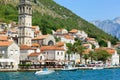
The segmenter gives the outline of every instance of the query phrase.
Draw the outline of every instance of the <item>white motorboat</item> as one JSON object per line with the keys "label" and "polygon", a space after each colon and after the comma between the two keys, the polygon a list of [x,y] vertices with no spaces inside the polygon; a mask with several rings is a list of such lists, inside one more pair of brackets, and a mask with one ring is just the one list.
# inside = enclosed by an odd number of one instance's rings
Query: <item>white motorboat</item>
{"label": "white motorboat", "polygon": [[45,75],[50,74],[56,71],[53,70],[43,69],[44,70],[36,71],[35,74],[38,75]]}
{"label": "white motorboat", "polygon": [[91,69],[95,70],[98,69],[104,69],[104,67],[100,66],[95,66]]}
{"label": "white motorboat", "polygon": [[73,67],[71,65],[67,65],[69,66],[66,66],[62,69],[60,70],[65,71],[75,71],[79,68]]}

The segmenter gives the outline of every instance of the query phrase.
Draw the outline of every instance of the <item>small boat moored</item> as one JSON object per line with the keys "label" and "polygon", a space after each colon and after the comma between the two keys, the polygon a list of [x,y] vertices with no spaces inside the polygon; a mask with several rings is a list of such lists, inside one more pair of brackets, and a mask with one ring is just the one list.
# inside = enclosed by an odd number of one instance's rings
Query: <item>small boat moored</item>
{"label": "small boat moored", "polygon": [[62,69],[60,70],[65,71],[75,71],[79,68],[73,67],[71,66],[73,65],[68,65],[66,66]]}
{"label": "small boat moored", "polygon": [[95,70],[98,69],[104,69],[104,67],[100,66],[95,66],[91,69]]}
{"label": "small boat moored", "polygon": [[43,69],[39,71],[36,71],[35,74],[38,75],[45,75],[50,74],[56,71],[53,70],[49,70],[46,68]]}

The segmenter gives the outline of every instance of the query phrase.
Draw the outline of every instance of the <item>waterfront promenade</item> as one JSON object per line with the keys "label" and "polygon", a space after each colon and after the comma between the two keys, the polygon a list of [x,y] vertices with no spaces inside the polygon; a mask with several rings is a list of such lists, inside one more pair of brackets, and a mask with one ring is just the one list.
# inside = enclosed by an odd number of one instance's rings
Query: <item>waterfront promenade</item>
{"label": "waterfront promenade", "polygon": [[[18,72],[16,71],[21,72],[28,71],[26,72],[32,71],[36,71],[40,70],[40,68],[38,69],[17,69],[19,70],[11,69],[0,69],[0,72]],[[77,66],[78,70],[92,70],[94,68],[92,67],[78,67]],[[109,69],[120,68],[120,66],[113,66],[109,67],[104,67],[104,69]],[[63,68],[49,68],[49,69],[58,71],[62,69]]]}

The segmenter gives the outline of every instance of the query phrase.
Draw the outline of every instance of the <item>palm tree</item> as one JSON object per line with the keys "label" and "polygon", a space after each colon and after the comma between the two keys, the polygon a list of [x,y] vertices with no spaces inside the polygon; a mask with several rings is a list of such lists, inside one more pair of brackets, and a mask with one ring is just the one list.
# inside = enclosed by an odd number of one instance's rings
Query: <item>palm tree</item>
{"label": "palm tree", "polygon": [[83,58],[85,59],[85,64],[87,64],[87,59],[89,59],[89,54],[83,54]]}
{"label": "palm tree", "polygon": [[70,61],[70,57],[71,51],[69,48],[67,51],[68,57],[69,62]]}
{"label": "palm tree", "polygon": [[70,43],[66,43],[67,49],[68,59],[70,62],[70,55],[72,52],[72,44]]}
{"label": "palm tree", "polygon": [[92,63],[93,61],[93,57],[94,51],[90,51],[89,54],[91,61]]}
{"label": "palm tree", "polygon": [[79,54],[80,58],[80,63],[82,63],[82,55],[85,49],[82,45],[79,45],[77,48],[77,53]]}

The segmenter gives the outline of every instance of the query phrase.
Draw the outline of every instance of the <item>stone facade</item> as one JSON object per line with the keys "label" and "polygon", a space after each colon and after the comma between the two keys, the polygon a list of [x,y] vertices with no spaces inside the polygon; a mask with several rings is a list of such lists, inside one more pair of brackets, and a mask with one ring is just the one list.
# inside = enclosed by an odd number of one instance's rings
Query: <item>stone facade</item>
{"label": "stone facade", "polygon": [[19,11],[19,22],[18,20],[19,25],[18,36],[18,43],[19,45],[23,44],[26,45],[31,46],[31,41],[33,32],[32,29],[32,5],[31,5],[29,0],[20,0]]}

